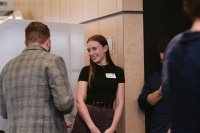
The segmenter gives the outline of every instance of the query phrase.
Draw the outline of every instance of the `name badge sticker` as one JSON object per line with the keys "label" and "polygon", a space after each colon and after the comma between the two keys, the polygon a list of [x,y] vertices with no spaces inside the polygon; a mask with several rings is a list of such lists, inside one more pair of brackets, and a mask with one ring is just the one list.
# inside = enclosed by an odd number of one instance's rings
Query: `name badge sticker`
{"label": "name badge sticker", "polygon": [[106,73],[106,77],[109,78],[114,78],[112,79],[116,78],[116,77],[115,73]]}

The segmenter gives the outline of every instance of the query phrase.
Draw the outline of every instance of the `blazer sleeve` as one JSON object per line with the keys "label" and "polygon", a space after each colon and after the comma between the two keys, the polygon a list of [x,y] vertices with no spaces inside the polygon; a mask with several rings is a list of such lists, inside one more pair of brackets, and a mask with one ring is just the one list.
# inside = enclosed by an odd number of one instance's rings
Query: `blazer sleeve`
{"label": "blazer sleeve", "polygon": [[2,72],[0,76],[0,116],[1,114],[2,118],[7,119],[7,108],[4,96],[3,89],[2,81],[3,79],[2,75],[4,74],[2,74],[3,72],[2,70]]}
{"label": "blazer sleeve", "polygon": [[154,107],[151,105],[147,102],[147,98],[148,94],[152,93],[152,91],[151,86],[149,82],[150,78],[150,76],[148,76],[146,80],[141,93],[138,98],[138,102],[139,106],[141,109],[146,111],[151,109]]}
{"label": "blazer sleeve", "polygon": [[53,96],[53,100],[55,105],[58,110],[64,114],[67,114],[71,112],[74,106],[74,97],[71,90],[69,83],[67,71],[65,63],[62,57],[56,56],[54,60],[49,67],[48,73],[49,85],[51,92]]}

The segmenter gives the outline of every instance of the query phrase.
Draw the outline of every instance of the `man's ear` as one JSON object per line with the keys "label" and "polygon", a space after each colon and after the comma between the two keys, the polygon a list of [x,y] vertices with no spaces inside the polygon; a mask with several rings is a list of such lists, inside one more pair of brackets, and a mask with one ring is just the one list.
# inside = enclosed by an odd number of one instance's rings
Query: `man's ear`
{"label": "man's ear", "polygon": [[24,43],[26,47],[28,46],[26,42],[26,41],[25,39]]}
{"label": "man's ear", "polygon": [[51,41],[50,36],[47,40],[48,47],[51,47]]}
{"label": "man's ear", "polygon": [[51,43],[50,36],[46,41],[45,43],[47,47],[47,51],[49,51],[50,53],[51,47]]}

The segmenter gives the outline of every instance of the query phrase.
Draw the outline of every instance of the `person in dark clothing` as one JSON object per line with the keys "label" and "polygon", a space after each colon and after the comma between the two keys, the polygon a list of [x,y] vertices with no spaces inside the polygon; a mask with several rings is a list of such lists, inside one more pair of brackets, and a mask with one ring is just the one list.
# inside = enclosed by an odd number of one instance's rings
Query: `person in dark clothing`
{"label": "person in dark clothing", "polygon": [[193,22],[192,28],[175,36],[171,41],[168,48],[167,47],[163,66],[162,77],[163,95],[166,101],[169,103],[172,116],[171,127],[171,133],[200,133],[200,0],[184,0],[184,10],[189,17],[190,17]]}
{"label": "person in dark clothing", "polygon": [[[87,44],[87,49],[90,59],[90,66],[83,67],[79,76],[76,97],[76,103],[78,111],[75,120],[73,128],[72,133],[114,133],[117,127],[119,121],[121,117],[124,103],[125,84],[125,80],[124,73],[123,69],[115,65],[112,60],[110,56],[109,50],[108,43],[105,37],[101,35],[94,35],[88,39]],[[115,104],[115,111],[113,107],[114,102]]]}
{"label": "person in dark clothing", "polygon": [[[145,121],[146,133],[167,133],[169,129],[170,125],[170,120],[169,109],[167,105],[163,99],[162,93],[161,78],[161,72],[159,71],[160,72],[155,72],[148,75],[145,81],[141,94],[139,95],[138,102],[140,108],[145,111]],[[164,52],[171,38],[167,37],[164,37],[158,44],[157,49],[160,55],[160,63],[163,63]]]}

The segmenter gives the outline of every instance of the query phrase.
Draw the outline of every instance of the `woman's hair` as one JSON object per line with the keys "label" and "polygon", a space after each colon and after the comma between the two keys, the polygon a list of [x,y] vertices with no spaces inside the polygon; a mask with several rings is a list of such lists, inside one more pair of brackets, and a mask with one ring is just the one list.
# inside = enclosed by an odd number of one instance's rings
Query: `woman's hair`
{"label": "woman's hair", "polygon": [[[87,43],[90,41],[95,41],[97,42],[104,47],[106,45],[108,45],[108,43],[105,37],[101,35],[94,35],[90,37],[87,41]],[[90,87],[90,85],[92,77],[94,77],[96,69],[96,65],[95,64],[92,60],[90,57],[90,68],[88,82]],[[113,66],[115,65],[112,60],[110,55],[109,48],[108,46],[108,50],[106,52],[106,59],[109,65],[113,65]]]}
{"label": "woman's hair", "polygon": [[194,20],[196,18],[200,18],[200,0],[183,0],[184,9],[185,13],[189,16],[191,20]]}
{"label": "woman's hair", "polygon": [[32,22],[27,26],[25,30],[26,44],[29,45],[29,44],[37,42],[37,43],[42,44],[50,37],[50,31],[48,27],[46,27],[48,26],[40,22],[36,21],[33,21],[35,22]]}

